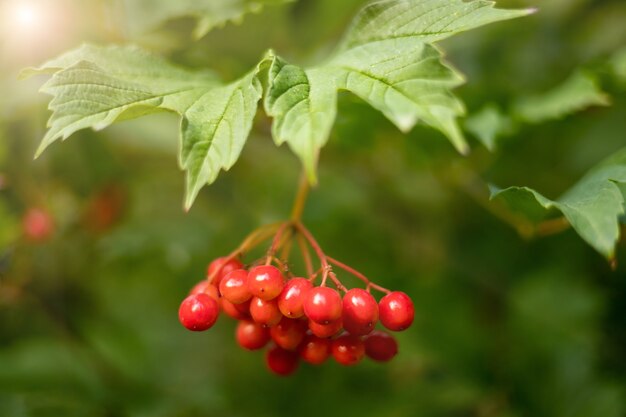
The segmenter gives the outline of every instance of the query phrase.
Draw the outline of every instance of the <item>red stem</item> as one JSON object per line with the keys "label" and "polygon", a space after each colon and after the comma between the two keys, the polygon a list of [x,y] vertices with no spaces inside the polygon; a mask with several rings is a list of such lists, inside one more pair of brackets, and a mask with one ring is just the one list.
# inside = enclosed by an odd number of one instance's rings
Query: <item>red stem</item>
{"label": "red stem", "polygon": [[366,284],[366,289],[373,288],[379,291],[389,294],[391,291],[374,283],[361,273],[353,268],[333,258],[326,256],[326,258],[331,264],[335,265],[340,268],[351,274],[357,278],[365,282]]}

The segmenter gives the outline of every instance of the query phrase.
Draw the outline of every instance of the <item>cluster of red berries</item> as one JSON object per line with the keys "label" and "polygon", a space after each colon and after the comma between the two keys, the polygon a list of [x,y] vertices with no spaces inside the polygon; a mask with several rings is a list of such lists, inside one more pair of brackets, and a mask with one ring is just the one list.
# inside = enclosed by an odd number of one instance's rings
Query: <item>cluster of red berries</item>
{"label": "cluster of red berries", "polygon": [[368,291],[358,288],[347,290],[342,298],[337,290],[324,286],[314,286],[311,279],[296,277],[286,280],[281,270],[272,265],[260,265],[245,269],[243,264],[236,259],[218,258],[208,266],[208,279],[197,284],[183,301],[179,310],[179,321],[188,329],[194,331],[205,331],[214,325],[221,311],[239,321],[236,331],[236,340],[241,347],[250,350],[257,350],[265,347],[272,339],[273,343],[266,353],[266,362],[271,371],[280,375],[288,375],[295,371],[300,359],[315,365],[323,363],[330,355],[341,365],[354,365],[367,356],[375,361],[387,362],[397,354],[398,346],[394,337],[387,332],[374,330],[378,320],[389,330],[400,331],[410,326],[414,317],[414,308],[411,299],[403,292],[389,292],[378,303]]}

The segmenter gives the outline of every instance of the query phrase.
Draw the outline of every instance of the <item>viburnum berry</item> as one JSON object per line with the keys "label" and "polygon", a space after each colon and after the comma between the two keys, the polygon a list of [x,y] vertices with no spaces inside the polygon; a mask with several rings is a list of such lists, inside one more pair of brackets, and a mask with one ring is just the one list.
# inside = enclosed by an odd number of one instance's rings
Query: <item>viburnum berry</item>
{"label": "viburnum berry", "polygon": [[215,324],[219,314],[219,307],[218,302],[206,294],[203,293],[191,295],[184,299],[179,308],[179,319],[182,325],[191,331],[200,331],[207,330]]}
{"label": "viburnum berry", "polygon": [[305,336],[307,328],[307,322],[303,320],[293,319],[283,317],[278,324],[270,328],[270,333],[271,337],[276,344],[286,350],[295,350],[301,343]]}
{"label": "viburnum berry", "polygon": [[331,350],[332,354],[336,361],[342,365],[348,366],[353,365],[361,361],[365,353],[365,349],[364,344],[360,337],[349,334],[344,334],[332,341]]}
{"label": "viburnum berry", "polygon": [[325,324],[335,321],[341,318],[342,308],[342,302],[341,297],[337,291],[331,288],[325,287],[316,287],[307,292],[304,302],[304,311],[307,317],[316,323]]}
{"label": "viburnum berry", "polygon": [[229,301],[234,304],[239,304],[243,303],[251,298],[251,294],[248,288],[248,272],[243,269],[236,269],[225,274],[219,284],[220,295]]}
{"label": "viburnum berry", "polygon": [[219,300],[219,293],[217,287],[214,285],[209,283],[207,279],[204,279],[196,284],[192,289],[189,294],[190,295],[204,293],[208,295],[217,301]]}
{"label": "viburnum berry", "polygon": [[408,295],[403,292],[397,291],[388,294],[381,299],[379,303],[380,321],[388,329],[394,331],[400,331],[404,330],[410,326],[414,319],[414,308],[413,303]]}
{"label": "viburnum berry", "polygon": [[392,359],[398,352],[398,346],[397,342],[393,336],[383,331],[374,331],[367,336],[364,342],[366,355],[371,359],[382,362],[386,362]]}
{"label": "viburnum berry", "polygon": [[299,352],[300,356],[304,361],[314,365],[319,365],[326,361],[330,354],[331,344],[332,342],[328,339],[318,337],[312,334],[310,334],[305,336],[305,337],[299,348]]}
{"label": "viburnum berry", "polygon": [[222,297],[219,299],[222,310],[229,316],[237,320],[248,319],[250,318],[250,300],[241,304],[234,304]]}
{"label": "viburnum berry", "polygon": [[238,323],[236,331],[236,339],[239,345],[245,349],[250,350],[257,350],[262,348],[267,344],[270,339],[270,335],[268,329],[259,324],[249,320],[243,320]]}
{"label": "viburnum berry", "polygon": [[298,363],[298,352],[286,350],[278,346],[274,346],[267,351],[266,356],[266,363],[270,370],[276,374],[282,376],[286,376],[292,374],[297,369]]}
{"label": "viburnum berry", "polygon": [[218,287],[221,280],[225,275],[234,270],[243,268],[243,264],[239,260],[235,259],[228,259],[228,257],[219,257],[214,260],[208,265],[207,270],[207,279],[214,275],[212,283]]}
{"label": "viburnum berry", "polygon": [[313,286],[309,280],[304,278],[291,278],[285,285],[282,291],[278,297],[278,305],[281,312],[284,316],[292,318],[299,318],[304,316],[304,307],[303,305],[305,297],[309,290],[311,290]]}
{"label": "viburnum berry", "polygon": [[281,314],[277,304],[274,300],[267,300],[257,297],[253,297],[250,302],[250,314],[253,320],[257,323],[270,327],[278,324],[283,316]]}
{"label": "viburnum berry", "polygon": [[309,328],[313,334],[321,338],[328,338],[334,336],[343,330],[343,323],[341,319],[339,319],[334,321],[327,324],[322,324],[309,320],[308,325]]}
{"label": "viburnum berry", "polygon": [[55,226],[54,225],[54,220],[48,211],[40,208],[31,208],[23,215],[22,222],[22,228],[25,236],[30,240],[36,242],[42,242],[48,239],[53,234]]}
{"label": "viburnum berry", "polygon": [[343,308],[342,312],[343,326],[345,330],[354,335],[367,335],[374,329],[379,317],[379,310],[377,302],[370,293],[362,289],[355,288],[348,291],[343,298]]}
{"label": "viburnum berry", "polygon": [[284,286],[284,278],[279,269],[271,265],[260,265],[250,269],[248,277],[248,287],[251,294],[256,297],[266,300],[271,300],[277,297],[281,292]]}

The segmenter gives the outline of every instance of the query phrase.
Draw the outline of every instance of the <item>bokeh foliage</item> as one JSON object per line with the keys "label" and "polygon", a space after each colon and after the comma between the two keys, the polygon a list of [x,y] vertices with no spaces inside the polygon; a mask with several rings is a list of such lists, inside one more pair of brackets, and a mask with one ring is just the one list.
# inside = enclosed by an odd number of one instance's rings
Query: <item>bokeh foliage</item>
{"label": "bokeh foliage", "polygon": [[[291,380],[278,379],[265,371],[261,355],[240,351],[233,339],[233,323],[222,317],[214,330],[204,334],[189,334],[177,322],[176,312],[180,299],[201,276],[208,261],[231,250],[255,226],[287,217],[300,171],[299,161],[284,147],[276,148],[270,137],[270,120],[260,112],[240,163],[200,194],[194,208],[185,215],[180,203],[185,184],[176,166],[176,119],[169,114],[119,124],[101,132],[81,131],[76,139],[49,149],[36,163],[31,160],[48,118],[44,98],[35,94],[40,80],[18,83],[14,80],[20,67],[33,65],[85,41],[107,43],[130,37],[122,3],[58,1],[60,11],[79,16],[68,39],[34,56],[14,60],[4,49],[0,66],[0,216],[0,416],[83,416],[318,415],[322,413],[362,416],[622,416],[625,408],[626,342],[626,248],[618,242],[614,268],[569,229],[548,235],[489,199],[487,184],[530,186],[555,199],[579,180],[593,166],[626,144],[624,57],[626,4],[618,0],[548,1],[546,5],[522,1],[499,1],[499,7],[542,7],[533,17],[492,25],[444,42],[448,60],[467,75],[468,83],[456,91],[473,115],[489,104],[514,120],[515,102],[553,90],[579,70],[591,73],[612,103],[539,123],[520,123],[497,140],[493,153],[475,141],[471,155],[462,158],[435,130],[419,126],[406,136],[355,96],[340,93],[336,125],[320,158],[319,186],[312,192],[303,218],[328,253],[356,267],[385,286],[404,290],[415,299],[418,316],[412,329],[398,335],[402,353],[389,365],[303,367]],[[273,47],[289,62],[306,65],[316,62],[330,51],[362,1],[302,0],[246,16],[241,26],[229,24],[193,41],[194,19],[177,19],[133,41],[192,69],[212,67],[225,79],[235,79],[257,63],[260,52]],[[27,207],[47,206],[58,223],[52,240],[35,245],[21,237],[19,219]],[[124,210],[113,226],[102,229],[88,222],[93,198],[112,188],[121,190]],[[17,37],[1,39],[5,45],[28,41]]]}

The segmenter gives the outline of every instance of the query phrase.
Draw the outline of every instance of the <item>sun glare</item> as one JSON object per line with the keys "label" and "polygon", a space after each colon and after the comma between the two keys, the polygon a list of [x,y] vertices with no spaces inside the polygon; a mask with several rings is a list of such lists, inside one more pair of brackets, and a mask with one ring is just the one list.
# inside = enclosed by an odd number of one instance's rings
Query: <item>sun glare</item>
{"label": "sun glare", "polygon": [[32,28],[38,21],[40,17],[40,14],[33,4],[31,4],[24,2],[16,2],[11,13],[14,21],[18,25],[26,29]]}

